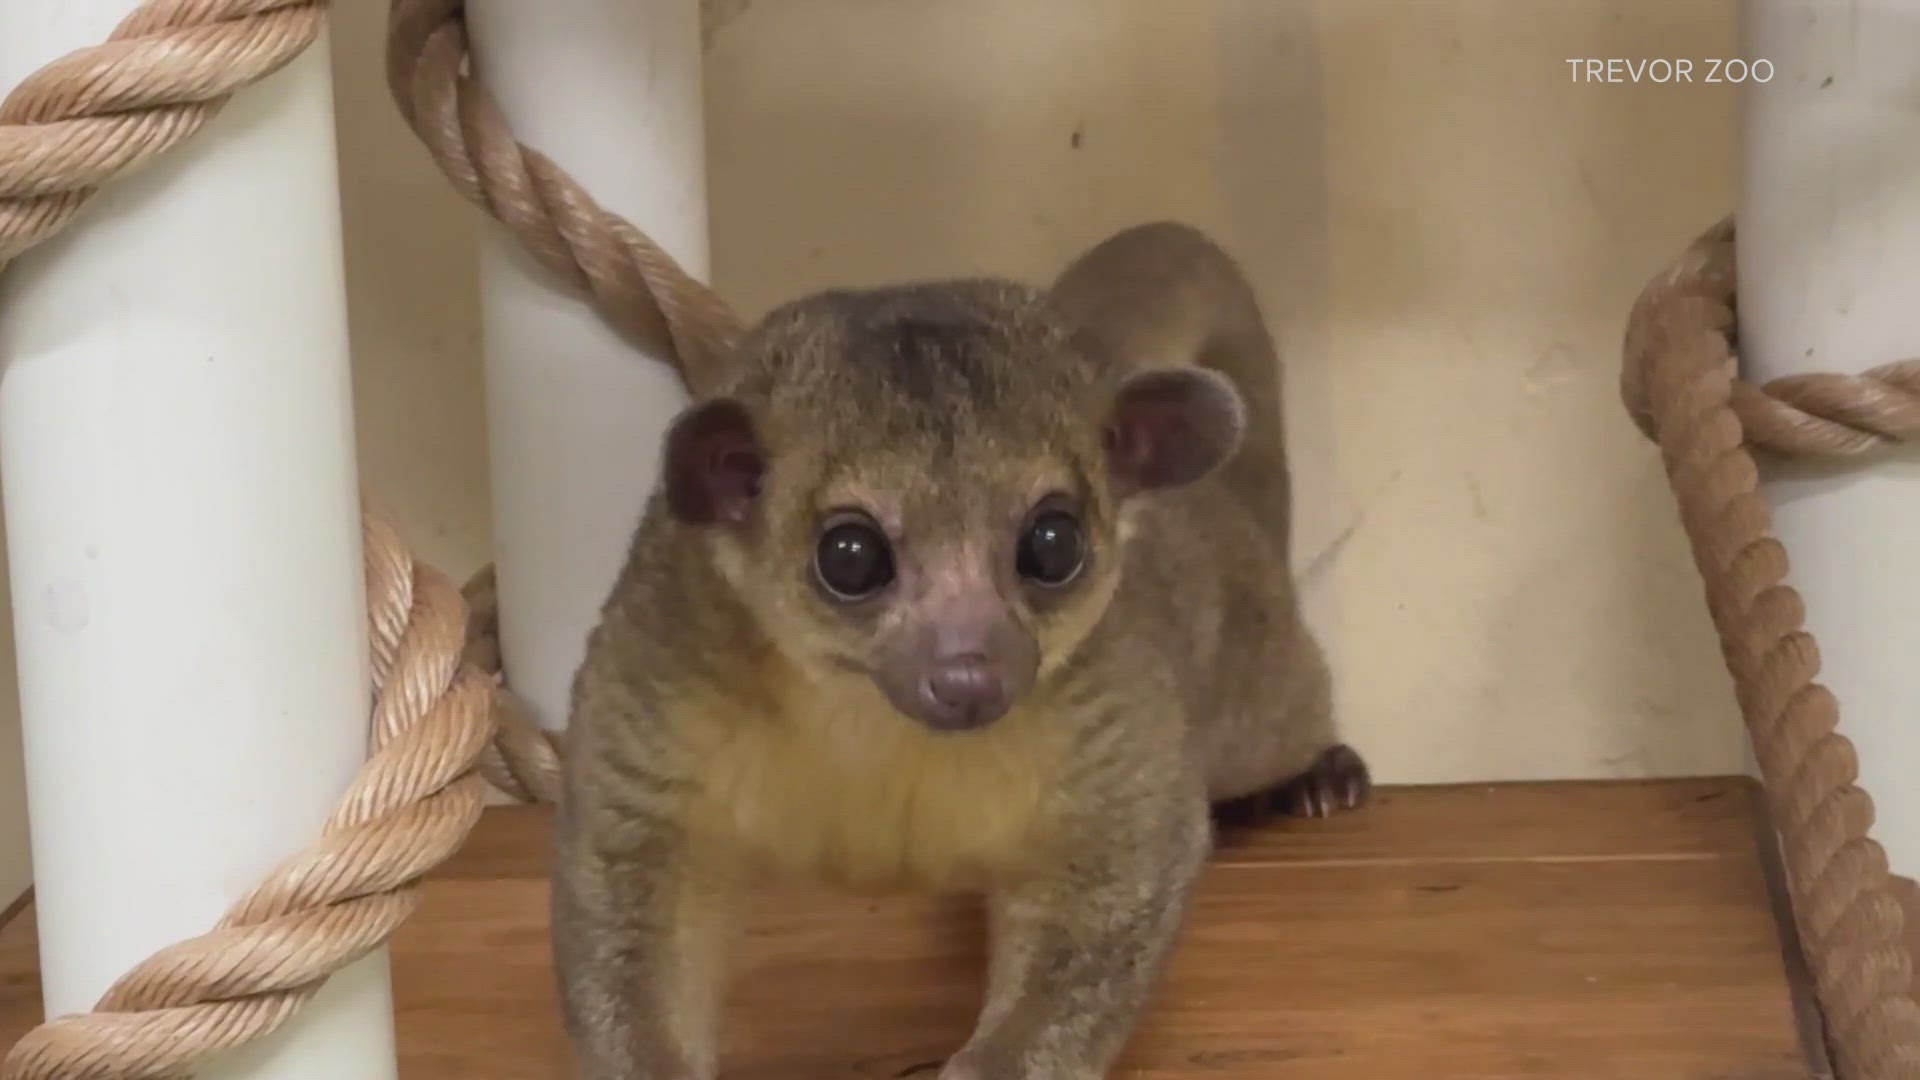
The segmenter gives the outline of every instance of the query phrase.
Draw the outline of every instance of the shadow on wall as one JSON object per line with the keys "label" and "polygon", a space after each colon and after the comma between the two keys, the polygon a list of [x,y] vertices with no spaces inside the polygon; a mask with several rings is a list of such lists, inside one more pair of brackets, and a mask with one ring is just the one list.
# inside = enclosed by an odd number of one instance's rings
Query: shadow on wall
{"label": "shadow on wall", "polygon": [[453,191],[403,122],[389,97],[383,67],[385,4],[339,4],[332,17],[332,47],[358,447],[363,489],[386,513],[422,558],[460,581],[491,558],[483,370],[478,311],[478,215]]}

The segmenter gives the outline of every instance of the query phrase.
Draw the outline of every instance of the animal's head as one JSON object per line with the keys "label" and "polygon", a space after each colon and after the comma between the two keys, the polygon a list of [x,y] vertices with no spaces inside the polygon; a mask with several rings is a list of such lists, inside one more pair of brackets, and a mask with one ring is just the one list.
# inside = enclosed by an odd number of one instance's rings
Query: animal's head
{"label": "animal's head", "polygon": [[822,293],[776,309],[744,339],[731,392],[689,407],[670,427],[663,456],[665,504],[713,560],[776,642],[805,661],[869,676],[899,711],[938,731],[976,730],[1002,716],[1042,677],[1071,655],[1104,613],[1121,575],[1130,507],[1137,501],[1202,478],[1234,453],[1244,426],[1242,401],[1227,378],[1195,367],[1141,368],[1136,358],[1093,356],[1042,293],[1007,283],[979,281]]}

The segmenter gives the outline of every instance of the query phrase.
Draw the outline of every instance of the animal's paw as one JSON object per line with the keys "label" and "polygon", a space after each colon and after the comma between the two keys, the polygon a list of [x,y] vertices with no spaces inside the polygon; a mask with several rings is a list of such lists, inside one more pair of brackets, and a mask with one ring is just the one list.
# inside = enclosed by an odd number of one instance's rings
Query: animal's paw
{"label": "animal's paw", "polygon": [[1276,811],[1293,816],[1319,818],[1362,806],[1370,797],[1372,786],[1368,767],[1357,752],[1345,744],[1337,744],[1322,753],[1306,771],[1274,790],[1271,803]]}

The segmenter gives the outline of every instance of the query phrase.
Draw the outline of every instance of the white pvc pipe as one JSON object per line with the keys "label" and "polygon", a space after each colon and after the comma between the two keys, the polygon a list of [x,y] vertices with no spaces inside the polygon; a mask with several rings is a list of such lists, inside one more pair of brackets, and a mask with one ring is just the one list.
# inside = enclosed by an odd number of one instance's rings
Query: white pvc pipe
{"label": "white pvc pipe", "polygon": [[[548,728],[564,726],[571,680],[657,475],[660,437],[687,396],[668,366],[640,354],[569,289],[535,264],[497,227],[483,248],[482,283],[495,549],[503,657],[512,684]],[[698,0],[468,0],[467,17],[477,67],[521,141],[556,160],[606,207],[636,223],[698,278],[708,273],[700,26]]]}
{"label": "white pvc pipe", "polygon": [[[1743,9],[1744,57],[1773,63],[1772,81],[1748,86],[1745,101],[1745,185],[1738,226],[1740,334],[1746,375],[1757,380],[1810,371],[1854,372],[1892,360],[1920,356],[1920,308],[1913,295],[1920,259],[1920,110],[1913,105],[1913,60],[1920,55],[1920,1],[1748,0]],[[1876,833],[1897,873],[1920,875],[1920,576],[1911,566],[1920,545],[1920,454],[1908,453],[1889,461],[1838,470],[1793,469],[1770,476],[1765,488],[1777,507],[1776,528],[1791,557],[1791,582],[1806,598],[1809,627],[1821,642],[1824,682],[1839,696],[1842,730],[1860,750],[1862,784],[1878,806]]]}
{"label": "white pvc pipe", "polygon": [[[108,186],[67,233],[18,260],[0,283],[0,450],[18,655],[45,1005],[49,1016],[88,1009],[114,979],[158,948],[205,931],[279,861],[311,841],[365,756],[369,702],[363,590],[331,92],[324,40],[283,71],[244,91],[198,135],[154,167]],[[396,1075],[386,958],[380,953],[341,973],[286,1029],[198,1074],[264,1080],[378,1080]],[[0,83],[9,86],[43,62],[106,36],[134,0],[0,3]]]}

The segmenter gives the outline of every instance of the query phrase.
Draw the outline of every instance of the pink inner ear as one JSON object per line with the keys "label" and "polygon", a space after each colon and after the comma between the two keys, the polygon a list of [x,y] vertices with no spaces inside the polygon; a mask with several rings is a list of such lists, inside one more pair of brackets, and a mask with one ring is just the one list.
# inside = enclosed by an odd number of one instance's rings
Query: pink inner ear
{"label": "pink inner ear", "polygon": [[722,516],[735,520],[743,515],[746,503],[758,495],[765,464],[752,442],[734,433],[715,438],[708,460],[708,474],[715,501]]}
{"label": "pink inner ear", "polygon": [[760,488],[765,462],[744,408],[732,400],[719,400],[696,408],[676,421],[667,438],[663,471],[669,505],[679,518],[698,525],[720,521],[743,522]]}
{"label": "pink inner ear", "polygon": [[1146,466],[1151,452],[1151,442],[1147,432],[1143,431],[1138,417],[1130,414],[1118,418],[1107,428],[1106,437],[1111,467],[1124,477],[1137,476]]}
{"label": "pink inner ear", "polygon": [[1125,482],[1132,486],[1153,486],[1161,482],[1167,458],[1177,452],[1174,447],[1184,436],[1188,421],[1180,404],[1137,399],[1126,404],[1107,429],[1106,440],[1112,467]]}

